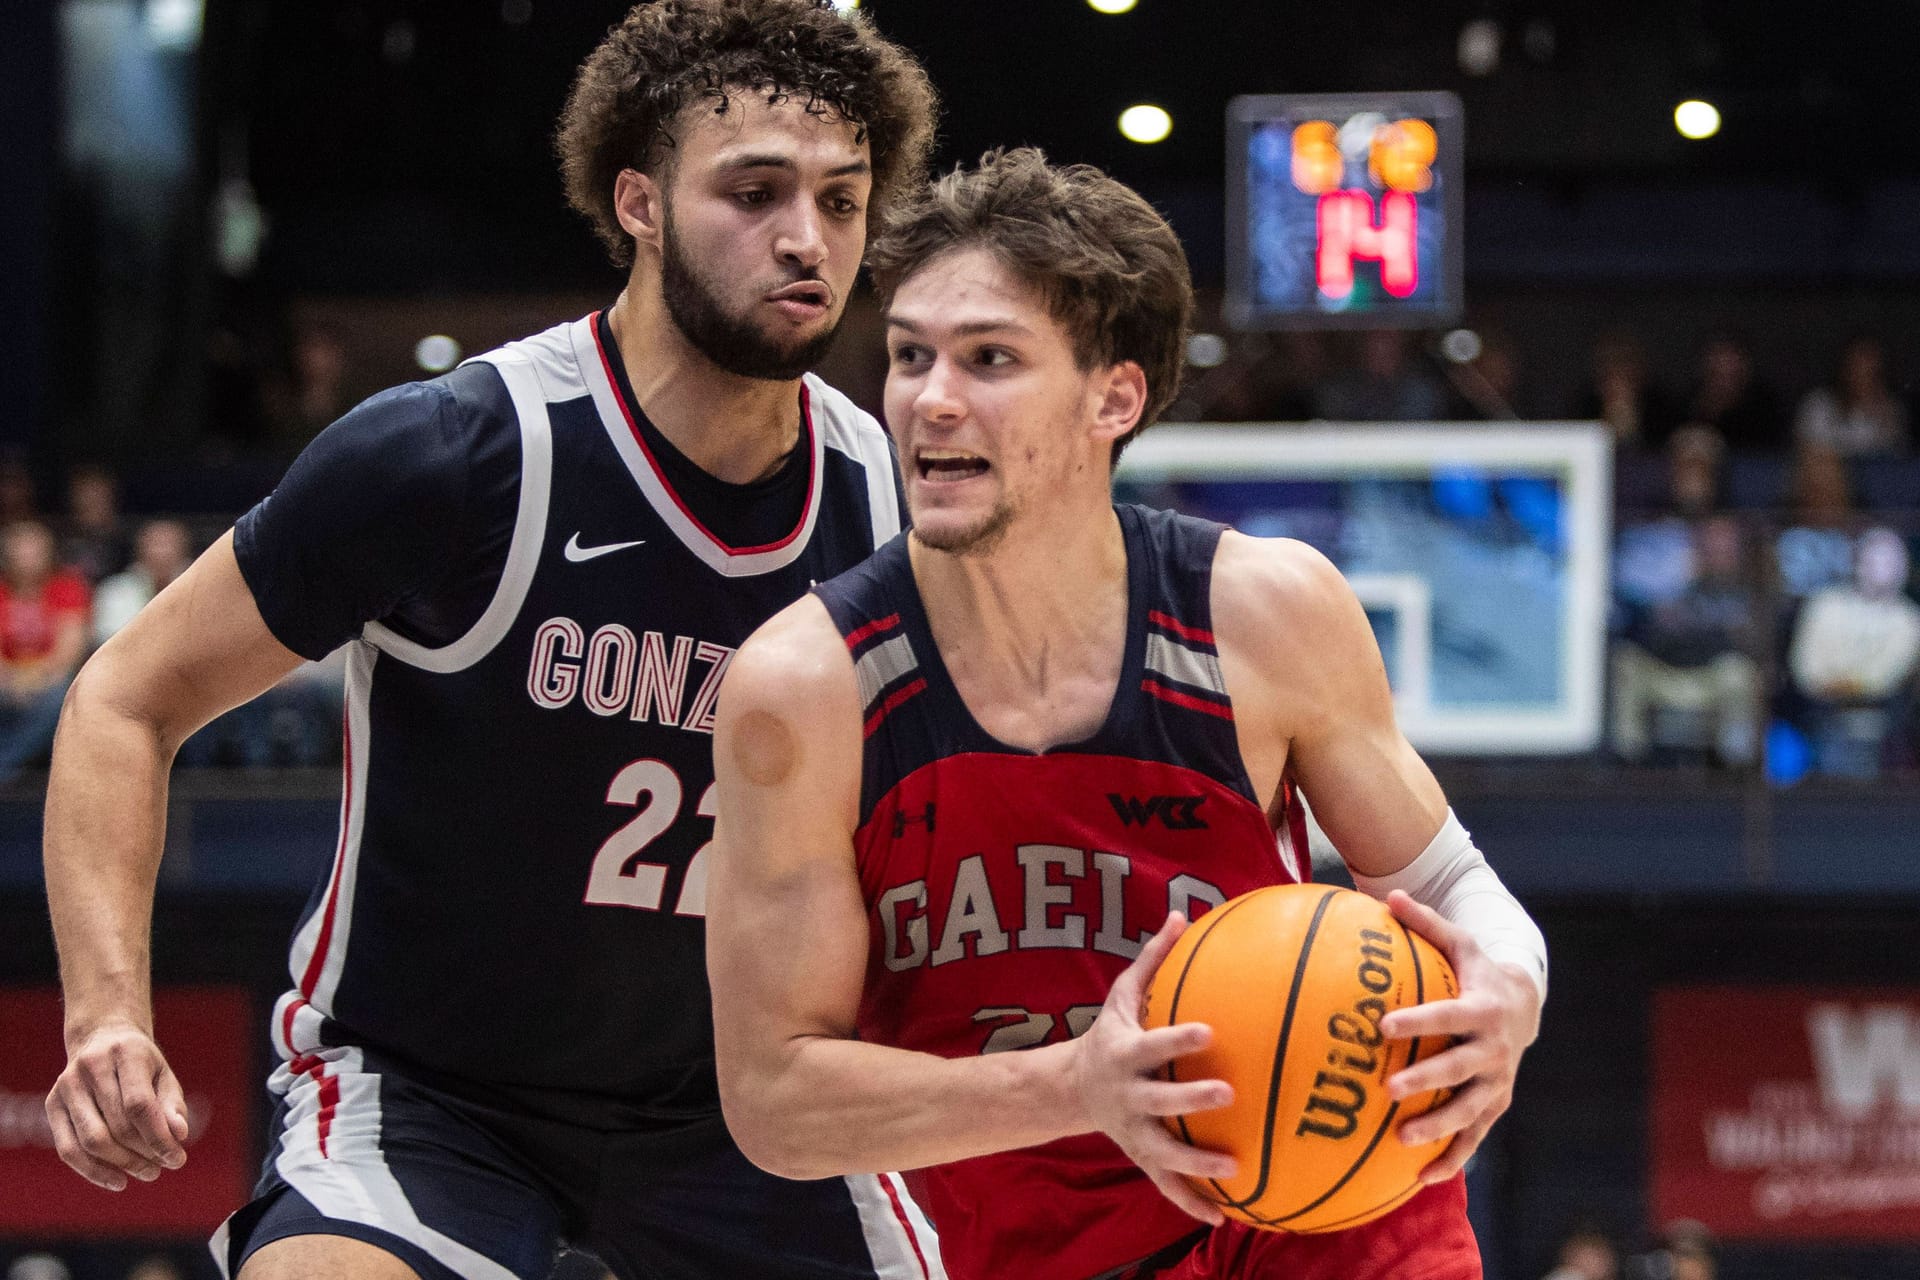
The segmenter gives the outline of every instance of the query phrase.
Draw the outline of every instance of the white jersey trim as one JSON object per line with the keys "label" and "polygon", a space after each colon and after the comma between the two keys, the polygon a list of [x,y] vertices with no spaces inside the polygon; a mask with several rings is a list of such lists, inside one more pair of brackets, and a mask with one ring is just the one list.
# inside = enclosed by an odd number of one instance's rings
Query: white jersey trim
{"label": "white jersey trim", "polygon": [[364,640],[352,643],[348,650],[345,697],[345,760],[339,845],[323,900],[295,935],[288,966],[295,987],[276,1003],[271,1029],[273,1043],[284,1058],[318,1049],[321,1019],[329,1016],[344,966],[354,906],[360,850],[365,817],[370,748],[370,687],[380,651]]}
{"label": "white jersey trim", "polygon": [[877,549],[899,533],[902,526],[894,450],[885,429],[841,392],[809,374],[806,381],[811,391],[815,422],[827,444],[861,464],[866,478],[873,533],[873,546]]}
{"label": "white jersey trim", "polygon": [[949,1280],[939,1252],[937,1233],[896,1173],[845,1176],[845,1181],[856,1207],[877,1280]]}
{"label": "white jersey trim", "polygon": [[[381,1076],[366,1071],[362,1053],[355,1049],[337,1049],[313,1056],[299,1073],[283,1065],[269,1085],[287,1101],[275,1170],[286,1183],[329,1218],[362,1224],[406,1240],[467,1280],[516,1280],[513,1271],[422,1222],[386,1161],[382,1147]],[[229,1227],[224,1223],[216,1236],[216,1260],[226,1277]],[[329,1106],[327,1083],[338,1089]]]}
{"label": "white jersey trim", "polygon": [[690,515],[641,444],[638,430],[612,381],[596,332],[596,316],[589,316],[569,326],[578,368],[585,380],[606,433],[649,505],[688,550],[711,570],[728,577],[754,576],[778,570],[794,562],[806,549],[818,518],[823,488],[823,405],[815,390],[825,385],[809,375],[802,379],[803,430],[809,435],[809,483],[805,511],[795,530],[780,542],[763,547],[737,549],[718,541]]}
{"label": "white jersey trim", "polygon": [[445,646],[429,647],[410,640],[377,621],[365,626],[363,636],[371,643],[413,667],[443,675],[464,670],[486,656],[505,637],[516,618],[535,573],[544,541],[550,495],[553,445],[548,403],[536,358],[509,346],[475,359],[493,364],[504,381],[515,410],[522,445],[518,504],[511,544],[499,583],[485,611],[465,635]]}

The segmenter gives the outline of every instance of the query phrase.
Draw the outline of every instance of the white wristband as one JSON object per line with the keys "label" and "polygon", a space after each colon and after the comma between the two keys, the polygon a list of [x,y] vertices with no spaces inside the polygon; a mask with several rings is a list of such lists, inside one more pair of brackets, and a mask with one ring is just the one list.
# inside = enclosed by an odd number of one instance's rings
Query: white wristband
{"label": "white wristband", "polygon": [[1450,808],[1443,826],[1423,852],[1399,872],[1377,877],[1352,872],[1357,889],[1383,901],[1393,889],[1400,889],[1468,932],[1491,959],[1519,966],[1533,978],[1544,1001],[1547,989],[1548,965],[1545,941],[1538,927],[1490,867]]}

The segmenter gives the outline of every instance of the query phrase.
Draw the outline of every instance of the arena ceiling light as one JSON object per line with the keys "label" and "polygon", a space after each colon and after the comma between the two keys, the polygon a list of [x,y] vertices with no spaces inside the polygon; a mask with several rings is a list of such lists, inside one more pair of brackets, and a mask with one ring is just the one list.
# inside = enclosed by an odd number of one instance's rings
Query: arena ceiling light
{"label": "arena ceiling light", "polygon": [[1673,112],[1676,129],[1687,139],[1699,140],[1715,136],[1721,127],[1721,114],[1711,103],[1700,100],[1687,100],[1677,105]]}
{"label": "arena ceiling light", "polygon": [[1119,128],[1122,135],[1131,141],[1143,144],[1159,143],[1169,136],[1173,126],[1172,119],[1166,110],[1156,105],[1148,104],[1137,104],[1127,108],[1119,117]]}
{"label": "arena ceiling light", "polygon": [[1205,369],[1215,368],[1224,363],[1229,353],[1228,343],[1220,335],[1208,332],[1196,332],[1189,337],[1186,350],[1187,363],[1196,368]]}
{"label": "arena ceiling light", "polygon": [[442,373],[451,369],[460,362],[463,352],[457,340],[441,333],[422,338],[415,348],[415,359],[420,368],[429,373]]}
{"label": "arena ceiling light", "polygon": [[1088,0],[1089,6],[1098,12],[1111,15],[1122,14],[1130,11],[1136,6],[1137,0]]}
{"label": "arena ceiling light", "polygon": [[156,48],[172,50],[189,50],[197,46],[200,41],[204,19],[204,0],[148,0],[144,13],[146,29],[150,40]]}

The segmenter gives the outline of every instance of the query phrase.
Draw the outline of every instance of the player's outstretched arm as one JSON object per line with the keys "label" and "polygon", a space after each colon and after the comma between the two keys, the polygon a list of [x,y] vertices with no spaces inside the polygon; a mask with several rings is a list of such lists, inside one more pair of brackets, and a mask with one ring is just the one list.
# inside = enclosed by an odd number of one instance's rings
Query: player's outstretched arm
{"label": "player's outstretched arm", "polygon": [[1418,1144],[1453,1134],[1454,1140],[1423,1174],[1425,1182],[1441,1181],[1459,1171],[1509,1103],[1521,1055],[1537,1035],[1544,992],[1544,943],[1453,817],[1436,779],[1397,727],[1383,662],[1360,603],[1332,563],[1300,542],[1225,536],[1216,568],[1215,620],[1223,642],[1244,654],[1253,698],[1235,700],[1254,733],[1282,743],[1287,767],[1360,888],[1386,900],[1398,918],[1444,950],[1461,982],[1459,997],[1389,1014],[1382,1028],[1392,1038],[1448,1034],[1460,1042],[1394,1077],[1388,1087],[1397,1098],[1443,1086],[1458,1090],[1447,1104],[1403,1126],[1404,1140]]}
{"label": "player's outstretched arm", "polygon": [[240,572],[228,533],[105,645],[83,667],[67,694],[52,757],[45,821],[45,879],[61,968],[68,1063],[46,1101],[58,1153],[70,1166],[103,1188],[122,1190],[129,1176],[148,1181],[184,1163],[187,1122],[181,1089],[153,1038],[149,966],[152,897],[164,841],[168,770],[179,743],[213,717],[267,689],[302,661],[271,635]]}
{"label": "player's outstretched arm", "polygon": [[[1222,1104],[1219,1082],[1168,1083],[1148,1078],[1171,1057],[1197,1047],[1205,1029],[1178,1027],[1142,1032],[1133,1016],[1150,969],[1178,931],[1149,949],[1114,989],[1128,1016],[1099,1020],[1081,1040],[1012,1053],[953,1059],[863,1042],[854,1037],[869,952],[869,921],[856,868],[854,843],[862,763],[862,724],[852,663],[822,604],[809,597],[777,616],[741,648],[725,679],[715,740],[719,811],[712,857],[707,934],[720,1086],[727,1121],[744,1154],[768,1171],[797,1179],[920,1167],[1042,1143],[1058,1137]],[[1165,1159],[1199,1176],[1224,1176],[1221,1156],[1165,1140]]]}

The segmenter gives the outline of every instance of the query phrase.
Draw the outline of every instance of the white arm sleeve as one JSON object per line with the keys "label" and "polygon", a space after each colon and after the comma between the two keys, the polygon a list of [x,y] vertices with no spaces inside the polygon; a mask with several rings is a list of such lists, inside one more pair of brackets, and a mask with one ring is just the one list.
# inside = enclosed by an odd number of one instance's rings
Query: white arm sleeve
{"label": "white arm sleeve", "polygon": [[1547,988],[1548,963],[1545,942],[1539,928],[1490,867],[1450,808],[1443,826],[1423,852],[1411,864],[1391,875],[1376,877],[1351,873],[1357,888],[1383,902],[1391,891],[1398,888],[1468,932],[1490,958],[1522,967],[1535,982],[1544,1001]]}

